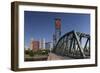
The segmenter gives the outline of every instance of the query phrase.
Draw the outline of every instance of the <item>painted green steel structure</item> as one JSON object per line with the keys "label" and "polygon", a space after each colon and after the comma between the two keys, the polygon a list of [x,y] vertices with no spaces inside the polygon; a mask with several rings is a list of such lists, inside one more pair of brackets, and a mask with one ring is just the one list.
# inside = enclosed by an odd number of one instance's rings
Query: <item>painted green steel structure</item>
{"label": "painted green steel structure", "polygon": [[69,32],[63,35],[58,41],[55,47],[54,47],[52,52],[59,55],[66,56],[77,59],[88,58],[90,58],[90,35],[88,34],[83,33],[79,32],[78,32],[73,31]]}

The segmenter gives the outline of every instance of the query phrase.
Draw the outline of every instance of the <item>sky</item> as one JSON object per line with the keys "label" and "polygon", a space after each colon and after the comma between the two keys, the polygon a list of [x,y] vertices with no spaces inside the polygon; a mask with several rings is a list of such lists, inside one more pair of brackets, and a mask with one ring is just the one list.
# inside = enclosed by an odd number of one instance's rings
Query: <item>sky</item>
{"label": "sky", "polygon": [[50,12],[41,12],[37,11],[39,12],[33,11],[24,11],[24,39],[25,47],[29,47],[30,41],[33,37],[34,40],[39,40],[44,38],[46,41],[47,42],[52,42],[53,38],[53,34],[55,31],[55,18],[60,18],[61,20],[61,35],[65,35],[64,34],[73,30],[80,32],[82,32],[90,34],[90,14],[86,14],[72,13],[66,13]]}

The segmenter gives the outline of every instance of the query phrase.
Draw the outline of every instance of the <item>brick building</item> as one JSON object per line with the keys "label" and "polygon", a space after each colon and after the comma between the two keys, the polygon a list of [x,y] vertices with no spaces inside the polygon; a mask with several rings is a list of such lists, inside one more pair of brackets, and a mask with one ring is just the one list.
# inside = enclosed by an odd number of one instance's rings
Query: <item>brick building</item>
{"label": "brick building", "polygon": [[33,50],[35,52],[39,50],[39,41],[37,41],[33,40],[33,42],[32,40],[30,44],[31,46],[31,50]]}

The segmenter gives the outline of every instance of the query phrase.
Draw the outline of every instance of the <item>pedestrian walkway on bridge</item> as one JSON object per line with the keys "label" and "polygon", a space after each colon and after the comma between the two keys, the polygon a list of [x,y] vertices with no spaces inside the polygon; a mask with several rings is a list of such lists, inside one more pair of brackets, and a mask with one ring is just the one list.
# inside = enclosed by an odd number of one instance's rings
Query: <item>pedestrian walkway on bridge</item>
{"label": "pedestrian walkway on bridge", "polygon": [[66,59],[64,60],[68,59],[72,59],[73,58],[62,56],[52,53],[49,53],[48,60],[62,60]]}

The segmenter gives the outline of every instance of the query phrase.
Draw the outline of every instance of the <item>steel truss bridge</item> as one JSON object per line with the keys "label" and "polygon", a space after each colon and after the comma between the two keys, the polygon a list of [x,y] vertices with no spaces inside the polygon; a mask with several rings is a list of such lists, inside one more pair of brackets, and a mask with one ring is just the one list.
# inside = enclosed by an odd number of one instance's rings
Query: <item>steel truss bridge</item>
{"label": "steel truss bridge", "polygon": [[88,34],[83,33],[79,32],[72,31],[70,32],[69,32],[63,35],[58,41],[54,47],[52,52],[58,55],[59,55],[72,58],[77,59],[90,58],[90,35]]}

